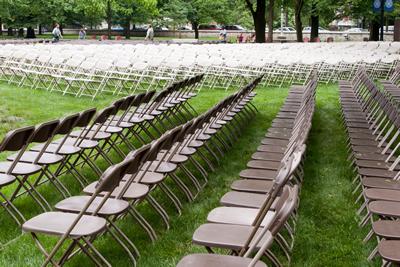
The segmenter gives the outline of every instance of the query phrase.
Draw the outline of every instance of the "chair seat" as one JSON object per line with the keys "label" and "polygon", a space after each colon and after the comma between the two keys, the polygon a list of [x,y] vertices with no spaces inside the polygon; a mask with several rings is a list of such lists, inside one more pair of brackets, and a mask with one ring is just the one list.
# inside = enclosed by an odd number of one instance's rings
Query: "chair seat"
{"label": "chair seat", "polygon": [[[59,202],[55,205],[55,209],[60,211],[71,212],[81,212],[88,202],[92,196],[74,196],[63,200]],[[109,198],[104,204],[101,208],[98,213],[101,216],[106,216],[117,215],[121,214],[129,208],[129,204],[127,201],[116,199]],[[101,197],[96,197],[92,204],[88,207],[87,213],[89,214],[97,210],[97,209],[102,202],[103,198]]]}
{"label": "chair seat", "polygon": [[400,247],[400,241],[398,240],[381,240],[379,244],[378,245],[378,251],[382,258],[388,261],[396,263],[400,263],[400,253],[399,255]]}
{"label": "chair seat", "polygon": [[231,189],[236,191],[249,192],[264,194],[269,192],[271,189],[273,185],[273,181],[271,180],[261,180],[249,179],[245,179],[243,180],[238,180],[234,181],[231,185]]}
{"label": "chair seat", "polygon": [[360,168],[358,171],[360,175],[364,176],[377,177],[389,178],[390,179],[395,177],[397,173],[393,171],[379,169],[369,168]]}
{"label": "chair seat", "polygon": [[400,207],[399,202],[385,201],[377,200],[379,201],[374,201],[369,203],[369,209],[372,213],[377,214],[381,216],[385,216],[398,217],[400,216]]}
{"label": "chair seat", "polygon": [[393,189],[400,190],[400,181],[393,180],[391,179],[387,179],[379,177],[367,177],[362,179],[362,183],[364,187],[378,188],[389,189]]}
{"label": "chair seat", "polygon": [[368,188],[364,190],[364,195],[370,200],[380,200],[391,201],[400,202],[400,191],[398,190],[385,189],[377,188]]}
{"label": "chair seat", "polygon": [[[216,248],[222,248],[234,250],[240,250],[245,244],[250,234],[254,227],[252,226],[240,225],[218,224],[210,223],[206,223],[197,228],[192,237],[193,244]],[[258,234],[259,234],[260,230],[257,230]],[[269,237],[267,234],[265,238]],[[221,265],[224,266],[230,266],[228,265]]]}
{"label": "chair seat", "polygon": [[[129,200],[140,199],[144,196],[149,192],[149,188],[147,185],[140,183],[131,183],[131,184],[125,193],[124,192],[123,198]],[[96,189],[97,182],[93,182],[84,188],[83,192],[86,194],[90,194],[90,195],[94,193]],[[116,189],[112,192],[111,197],[117,197],[121,192],[124,188],[125,184],[124,182],[121,182],[119,186],[115,188]],[[103,196],[106,193],[102,193]]]}
{"label": "chair seat", "polygon": [[[22,229],[25,232],[29,232],[40,233],[48,235],[54,235],[59,236],[65,234],[68,230],[79,214],[59,212],[47,212],[34,217],[23,224]],[[69,237],[74,238],[85,236],[91,236],[103,232],[106,228],[106,220],[100,217],[87,215],[84,215],[79,221],[69,235]]]}
{"label": "chair seat", "polygon": [[[224,266],[235,267],[246,267],[250,264],[252,259],[234,256],[225,255],[207,254],[192,254],[184,257],[177,265],[177,267],[220,267]],[[264,262],[258,261],[253,267],[268,267]]]}
{"label": "chair seat", "polygon": [[[153,116],[158,116],[162,114],[164,112],[160,110],[154,110],[152,111],[151,111],[150,115]],[[158,109],[160,108],[162,107],[158,107]]]}
{"label": "chair seat", "polygon": [[357,152],[359,153],[355,153],[354,156],[356,159],[371,160],[372,160],[387,161],[385,160],[389,157],[387,155],[383,155],[379,153],[370,153],[366,152],[362,153],[363,152]]}
{"label": "chair seat", "polygon": [[109,126],[104,126],[100,128],[100,131],[103,132],[114,134],[112,133],[119,133],[123,131],[123,128],[121,127],[111,126],[111,125]]}
{"label": "chair seat", "polygon": [[251,158],[255,160],[259,160],[272,161],[281,162],[284,156],[284,153],[280,153],[264,152],[257,152],[253,154]]}
{"label": "chair seat", "polygon": [[[251,208],[237,207],[217,207],[210,212],[207,217],[207,221],[210,223],[221,223],[225,224],[246,225],[251,226],[254,222],[260,209]],[[261,224],[261,226],[270,226],[272,222],[275,217],[275,211],[268,211]]]}
{"label": "chair seat", "polygon": [[207,135],[213,135],[217,133],[218,131],[215,129],[209,128],[203,132]]}
{"label": "chair seat", "polygon": [[352,146],[352,150],[355,152],[366,153],[381,153],[383,150],[383,148],[379,148],[375,146],[360,146],[356,145],[358,146]]}
{"label": "chair seat", "polygon": [[237,207],[258,208],[262,208],[261,207],[267,198],[268,197],[264,194],[253,193],[234,191],[229,191],[231,192],[227,192],[220,200],[220,203],[222,206]]}
{"label": "chair seat", "polygon": [[[57,144],[51,144],[46,148],[46,152],[49,153],[56,153],[57,149],[58,150],[57,154],[64,155],[72,155],[76,154],[81,151],[81,148],[80,148],[76,146],[66,145],[62,145],[62,146],[59,150],[59,145]],[[43,144],[39,144],[39,145],[33,147],[31,150],[36,151],[40,151],[43,147],[44,146]]]}
{"label": "chair seat", "polygon": [[210,137],[212,136],[205,134],[200,134],[196,139],[200,141],[206,141],[212,138]]}
{"label": "chair seat", "polygon": [[183,147],[185,148],[181,149],[179,153],[183,155],[188,156],[195,154],[197,151],[197,149],[192,147]]}
{"label": "chair seat", "polygon": [[200,141],[192,140],[194,141],[192,141],[187,145],[190,147],[198,148],[203,146],[204,144],[204,142]]}
{"label": "chair seat", "polygon": [[[135,179],[137,179],[141,178],[140,181],[136,180],[135,181],[143,184],[150,185],[157,184],[164,180],[165,179],[165,175],[161,173],[154,172],[148,171],[144,173],[144,171],[140,171]],[[123,177],[123,181],[128,181],[128,180],[131,176],[132,175],[128,174]]]}
{"label": "chair seat", "polygon": [[[17,163],[13,170],[11,172],[12,175],[28,175],[32,174],[37,173],[42,170],[42,167],[39,165],[27,163]],[[9,169],[12,164],[12,162],[0,162],[0,173],[7,173]]]}
{"label": "chair seat", "polygon": [[260,145],[259,147],[258,145],[257,151],[262,152],[267,152],[280,153],[284,153],[286,149],[286,144],[285,146],[273,145]]}
{"label": "chair seat", "polygon": [[[153,161],[150,166],[148,170],[148,171],[152,171],[162,173],[170,173],[176,170],[177,169],[177,165],[173,163],[167,162],[161,162],[161,164],[160,165],[159,161]],[[142,170],[146,170],[148,166],[149,162],[146,162],[142,168]]]}
{"label": "chair seat", "polygon": [[274,180],[276,177],[278,173],[278,172],[274,170],[256,169],[247,169],[240,172],[239,176],[244,179],[250,179],[269,180]]}
{"label": "chair seat", "polygon": [[287,146],[289,142],[289,140],[283,140],[268,138],[264,138],[261,142],[262,145],[268,145],[270,144],[283,146]]}
{"label": "chair seat", "polygon": [[132,128],[134,124],[132,123],[123,121],[119,122],[119,120],[114,120],[110,122],[110,126],[116,126],[122,128]]}
{"label": "chair seat", "polygon": [[362,168],[368,168],[381,169],[385,170],[389,169],[391,164],[387,163],[383,161],[375,160],[356,160],[355,164],[359,167]]}
{"label": "chair seat", "polygon": [[[102,131],[97,132],[97,133],[94,131],[90,131],[85,137],[85,139],[100,140],[102,140],[107,139],[111,137],[111,133],[106,132]],[[75,137],[79,137],[82,131],[80,130],[76,131],[73,131],[70,135],[70,136]]]}
{"label": "chair seat", "polygon": [[[178,154],[174,154],[170,160],[171,162],[176,164],[183,163],[189,160],[189,158],[187,156]],[[158,154],[160,155],[157,156],[157,160],[160,160],[163,155]],[[165,157],[168,158],[171,156],[171,153],[170,153]]]}
{"label": "chair seat", "polygon": [[0,187],[8,185],[12,183],[16,180],[16,177],[12,175],[4,174],[0,174]]}
{"label": "chair seat", "polygon": [[264,136],[267,138],[271,138],[283,140],[289,140],[291,136],[291,133],[289,132],[284,133],[278,132],[273,133],[275,132],[269,132]]}
{"label": "chair seat", "polygon": [[374,221],[372,224],[372,228],[375,234],[381,237],[388,239],[400,239],[400,223],[399,221],[387,220],[377,220],[379,221]]}
{"label": "chair seat", "polygon": [[280,162],[276,161],[257,160],[252,160],[248,162],[247,166],[248,168],[259,169],[274,170],[278,170],[281,164]]}
{"label": "chair seat", "polygon": [[[99,144],[98,141],[93,140],[81,139],[78,142],[77,146],[84,149],[89,149],[94,148]],[[67,138],[65,145],[75,145],[75,142],[77,142],[77,139],[78,138]],[[63,140],[57,140],[53,143],[59,143]]]}
{"label": "chair seat", "polygon": [[[61,162],[64,158],[63,156],[55,154],[49,153],[43,153],[37,163],[37,164],[42,165],[48,165],[57,163]],[[25,151],[19,161],[21,162],[28,163],[34,163],[37,157],[39,156],[40,152],[32,151]],[[15,160],[18,155],[19,154],[14,154],[6,158],[9,159],[7,160],[14,161]]]}

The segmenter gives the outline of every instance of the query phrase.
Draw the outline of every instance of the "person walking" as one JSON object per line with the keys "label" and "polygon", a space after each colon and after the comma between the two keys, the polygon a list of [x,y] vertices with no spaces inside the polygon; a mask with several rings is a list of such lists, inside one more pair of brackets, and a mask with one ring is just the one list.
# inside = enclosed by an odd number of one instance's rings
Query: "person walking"
{"label": "person walking", "polygon": [[153,25],[149,25],[147,31],[145,39],[147,42],[148,40],[153,41],[154,39],[154,30],[152,26]]}
{"label": "person walking", "polygon": [[52,32],[53,38],[53,42],[57,42],[61,39],[63,38],[61,32],[59,24],[56,24]]}
{"label": "person walking", "polygon": [[86,30],[83,28],[81,28],[79,32],[79,39],[82,40],[86,39]]}
{"label": "person walking", "polygon": [[223,27],[220,32],[220,37],[221,41],[225,42],[226,44],[227,40],[227,32],[225,27]]}

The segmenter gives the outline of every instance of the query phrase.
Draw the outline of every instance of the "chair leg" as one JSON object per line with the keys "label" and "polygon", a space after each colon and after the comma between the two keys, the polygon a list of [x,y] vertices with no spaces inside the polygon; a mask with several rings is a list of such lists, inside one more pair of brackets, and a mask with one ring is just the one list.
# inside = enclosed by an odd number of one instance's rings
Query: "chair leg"
{"label": "chair leg", "polygon": [[169,217],[167,213],[155,199],[149,194],[148,194],[146,198],[148,202],[153,208],[161,217],[163,221],[166,226],[167,230],[168,229],[170,228],[169,221]]}
{"label": "chair leg", "polygon": [[181,215],[181,211],[183,207],[181,202],[179,199],[166,184],[160,182],[159,187],[173,203],[179,215]]}
{"label": "chair leg", "polygon": [[131,205],[131,207],[128,211],[130,215],[134,218],[145,231],[149,236],[152,242],[156,242],[155,241],[157,238],[157,236],[153,228],[152,227],[138,211]]}
{"label": "chair leg", "polygon": [[5,203],[4,204],[1,200],[0,205],[4,207],[5,211],[6,210],[19,226],[21,226],[26,220],[22,214],[14,205],[11,201],[9,201],[7,197],[0,191],[0,196],[4,199]]}

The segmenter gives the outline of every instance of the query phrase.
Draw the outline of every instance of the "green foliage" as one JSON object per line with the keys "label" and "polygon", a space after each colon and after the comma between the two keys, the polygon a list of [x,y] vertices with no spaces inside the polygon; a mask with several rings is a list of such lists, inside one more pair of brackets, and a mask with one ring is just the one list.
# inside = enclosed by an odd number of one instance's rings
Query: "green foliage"
{"label": "green foliage", "polygon": [[189,22],[197,24],[205,24],[213,22],[216,22],[220,24],[242,24],[252,29],[252,21],[249,13],[246,9],[243,0],[234,0],[232,1],[226,0],[163,0],[159,2],[160,11],[160,16],[171,20],[171,24],[177,25]]}

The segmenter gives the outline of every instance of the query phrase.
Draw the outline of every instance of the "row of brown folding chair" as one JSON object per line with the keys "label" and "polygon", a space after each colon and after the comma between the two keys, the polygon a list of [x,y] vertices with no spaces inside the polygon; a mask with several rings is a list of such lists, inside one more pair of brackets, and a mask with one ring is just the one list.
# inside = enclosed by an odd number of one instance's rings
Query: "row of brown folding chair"
{"label": "row of brown folding chair", "polygon": [[400,66],[397,66],[392,74],[389,79],[390,82],[396,85],[399,85],[400,79]]}
{"label": "row of brown folding chair", "polygon": [[390,81],[381,81],[381,83],[383,86],[383,91],[386,95],[393,103],[395,105],[398,107],[400,106],[400,88],[396,85]]}
{"label": "row of brown folding chair", "polygon": [[[180,167],[185,171],[182,165],[210,140],[205,140],[200,146],[195,142],[200,142],[197,138],[202,134],[216,135],[228,125],[234,123],[235,116],[245,109],[249,102],[243,100],[251,100],[250,95],[258,80],[246,88],[224,100],[205,114],[171,130],[164,134],[157,140],[128,155],[122,163],[112,167],[103,174],[99,181],[93,183],[85,188],[84,192],[91,196],[76,196],[68,198],[56,204],[55,208],[60,212],[45,213],[31,219],[23,225],[24,231],[31,233],[35,241],[46,257],[45,264],[62,265],[81,250],[90,257],[95,264],[109,264],[101,254],[94,247],[92,243],[101,233],[109,233],[121,246],[128,254],[134,264],[135,258],[139,253],[133,243],[115,224],[115,220],[122,218],[125,213],[133,216],[150,236],[154,240],[156,236],[155,232],[147,221],[136,211],[135,206],[146,198],[149,203],[161,216],[168,226],[168,216],[162,207],[150,194],[157,186],[161,187],[170,198],[172,202],[181,203],[164,182],[168,175],[174,180],[179,188],[187,193],[189,189],[178,175],[171,175]],[[79,217],[82,213],[106,218],[106,226],[94,232],[84,232],[74,228],[79,226],[83,227],[81,223],[86,217]],[[62,237],[50,254],[46,252],[39,240],[37,234],[54,234],[54,228],[58,228],[57,234]],[[57,263],[53,258],[56,250],[60,249],[62,243],[70,237],[74,239]],[[112,182],[107,182],[107,189],[99,190],[104,178],[111,172],[115,175]],[[211,132],[203,131],[211,125],[215,126],[216,121],[224,127],[215,127],[218,132]],[[191,179],[197,190],[201,189],[199,180],[193,175]],[[231,111],[235,108],[239,110],[227,117],[227,111]],[[78,217],[74,217],[66,213],[79,213]],[[96,258],[89,254],[89,250],[95,253]],[[50,222],[46,221],[55,217]],[[187,168],[185,173],[190,172]],[[190,153],[185,154],[189,149]],[[194,142],[195,146],[191,146]],[[71,217],[76,220],[69,219]]]}
{"label": "row of brown folding chair", "polygon": [[[231,190],[222,197],[220,202],[222,206],[211,211],[207,218],[208,223],[200,226],[193,235],[193,242],[198,245],[204,246],[209,252],[213,252],[212,248],[221,248],[229,250],[234,256],[196,254],[187,256],[181,260],[178,266],[253,266],[266,266],[258,260],[265,254],[274,265],[282,266],[279,260],[270,249],[274,241],[281,247],[288,259],[292,244],[285,239],[281,233],[284,228],[293,240],[294,223],[300,183],[302,179],[302,169],[301,164],[305,150],[305,141],[311,126],[311,120],[314,108],[315,98],[316,81],[312,79],[306,87],[294,87],[290,91],[285,104],[274,121],[266,136],[262,141],[265,145],[260,146],[261,150],[253,155],[254,159],[249,162],[248,168],[240,173],[241,179],[232,183]],[[257,252],[253,259],[246,259]],[[261,159],[259,153],[265,153]]]}
{"label": "row of brown folding chair", "polygon": [[[44,210],[50,210],[51,206],[43,196],[36,188],[49,180],[64,199],[72,194],[58,178],[68,172],[84,187],[89,183],[87,179],[77,167],[88,165],[98,177],[103,173],[95,161],[100,155],[109,165],[113,164],[109,151],[113,150],[123,159],[126,155],[119,146],[122,142],[130,151],[135,148],[132,140],[138,139],[142,132],[150,132],[149,126],[143,123],[145,120],[134,123],[128,123],[117,117],[118,112],[123,114],[131,112],[133,117],[144,117],[164,107],[171,102],[161,113],[170,112],[169,117],[176,116],[176,113],[181,112],[181,107],[191,98],[195,96],[188,87],[193,88],[203,77],[200,75],[178,83],[174,90],[166,89],[163,98],[156,98],[152,100],[155,92],[149,92],[143,95],[129,96],[115,102],[110,106],[96,113],[96,109],[91,109],[56,120],[44,123],[35,127],[27,127],[12,131],[6,135],[0,147],[0,151],[18,151],[17,153],[8,157],[9,162],[1,162],[0,167],[1,178],[0,189],[15,183],[19,183],[9,198],[1,191],[2,205],[19,225],[26,219],[12,202],[18,197],[24,194],[29,194],[36,203]],[[149,122],[158,117],[158,115],[145,121]],[[56,171],[51,171],[52,166],[57,166]],[[35,181],[31,181],[30,176],[36,176]],[[154,100],[163,101],[162,105]],[[148,135],[154,140],[154,135]],[[150,126],[156,127],[154,123]],[[172,105],[171,101],[175,101]]]}
{"label": "row of brown folding chair", "polygon": [[399,165],[400,160],[399,151],[400,144],[399,140],[400,130],[399,110],[387,96],[381,92],[365,72],[361,69],[352,83],[340,82],[340,98],[344,123],[349,136],[348,142],[350,155],[356,176],[353,183],[357,183],[354,193],[362,189],[357,201],[363,201],[357,214],[361,215],[365,212],[359,226],[371,225],[371,230],[363,242],[367,242],[375,235],[379,243],[367,259],[371,260],[379,253],[383,260],[383,265],[387,266],[391,264],[400,262],[400,253],[394,253],[400,246],[400,233],[397,229],[399,225],[396,219],[400,217],[398,210],[400,206],[400,195],[398,179],[400,178]]}

